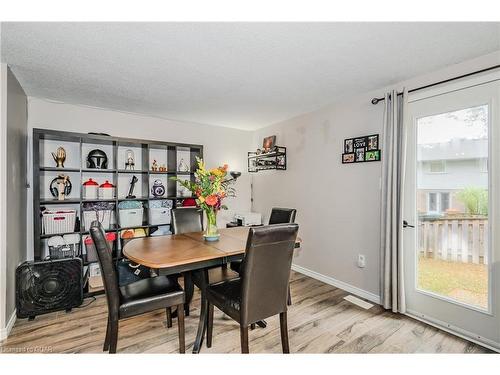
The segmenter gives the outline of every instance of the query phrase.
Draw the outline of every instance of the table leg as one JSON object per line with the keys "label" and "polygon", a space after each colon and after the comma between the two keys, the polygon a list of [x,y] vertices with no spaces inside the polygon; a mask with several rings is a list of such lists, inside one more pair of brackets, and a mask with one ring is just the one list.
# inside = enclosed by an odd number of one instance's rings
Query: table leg
{"label": "table leg", "polygon": [[184,285],[186,302],[184,306],[186,316],[189,316],[190,310],[190,303],[192,300],[194,292],[194,285],[192,280],[192,276],[191,272],[184,272],[183,277],[184,275]]}
{"label": "table leg", "polygon": [[205,335],[208,310],[208,306],[204,291],[202,291],[201,300],[201,306],[199,323],[196,338],[193,347],[192,354],[199,354],[203,341]]}
{"label": "table leg", "polygon": [[198,328],[196,338],[193,347],[192,354],[199,354],[203,341],[205,335],[207,322],[208,312],[208,305],[206,297],[206,290],[208,283],[208,271],[205,269],[196,271],[195,277],[197,281],[197,285],[200,289],[201,293],[201,299],[200,316]]}

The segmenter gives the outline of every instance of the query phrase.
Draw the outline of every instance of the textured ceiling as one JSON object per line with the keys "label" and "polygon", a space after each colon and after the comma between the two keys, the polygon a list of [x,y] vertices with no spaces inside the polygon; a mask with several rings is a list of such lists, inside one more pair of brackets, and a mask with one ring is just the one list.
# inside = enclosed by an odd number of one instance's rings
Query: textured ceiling
{"label": "textured ceiling", "polygon": [[254,129],[316,109],[342,97],[378,88],[455,63],[500,49],[500,29],[498,23],[2,23],[2,60],[11,66],[28,95],[75,103],[153,115],[179,120],[247,129]]}

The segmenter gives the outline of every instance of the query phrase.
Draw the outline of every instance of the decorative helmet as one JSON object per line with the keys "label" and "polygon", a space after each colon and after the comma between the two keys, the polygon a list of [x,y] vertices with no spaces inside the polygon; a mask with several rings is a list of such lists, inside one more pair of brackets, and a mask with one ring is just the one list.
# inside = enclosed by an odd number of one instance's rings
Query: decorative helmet
{"label": "decorative helmet", "polygon": [[108,165],[108,159],[106,154],[104,151],[97,149],[90,151],[87,157],[87,168],[96,169],[107,169]]}

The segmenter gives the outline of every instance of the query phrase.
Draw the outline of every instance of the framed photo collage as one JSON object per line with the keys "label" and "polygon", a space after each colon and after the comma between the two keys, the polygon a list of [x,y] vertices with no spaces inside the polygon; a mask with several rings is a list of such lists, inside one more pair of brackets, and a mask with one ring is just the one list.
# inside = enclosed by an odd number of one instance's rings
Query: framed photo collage
{"label": "framed photo collage", "polygon": [[345,164],[379,161],[381,160],[381,151],[379,147],[379,134],[359,137],[346,139],[344,141],[344,150],[342,156],[342,163]]}

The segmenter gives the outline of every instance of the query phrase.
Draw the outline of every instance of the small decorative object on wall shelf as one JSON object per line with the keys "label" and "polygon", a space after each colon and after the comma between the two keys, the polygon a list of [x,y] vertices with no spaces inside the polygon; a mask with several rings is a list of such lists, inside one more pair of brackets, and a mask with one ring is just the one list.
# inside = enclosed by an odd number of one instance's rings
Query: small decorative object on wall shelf
{"label": "small decorative object on wall shelf", "polygon": [[108,158],[105,152],[99,149],[95,149],[95,150],[90,151],[87,157],[87,168],[92,169],[107,169],[108,167]]}
{"label": "small decorative object on wall shelf", "polygon": [[263,141],[263,149],[265,153],[272,151],[274,148],[276,140],[276,136],[274,134],[273,136],[265,137]]}
{"label": "small decorative object on wall shelf", "polygon": [[63,147],[59,147],[56,151],[56,153],[53,152],[51,153],[55,162],[56,162],[56,167],[59,168],[64,168],[64,163],[66,159],[66,152],[64,148]]}
{"label": "small decorative object on wall shelf", "polygon": [[342,163],[345,164],[365,162],[380,161],[381,159],[381,151],[379,148],[379,134],[364,136],[360,137],[345,139],[344,142],[344,148],[342,156]]}
{"label": "small decorative object on wall shelf", "polygon": [[167,172],[167,166],[166,168],[165,164],[163,164],[159,167],[159,171],[162,172]]}
{"label": "small decorative object on wall shelf", "polygon": [[134,170],[135,168],[135,159],[133,150],[129,149],[127,150],[126,151],[126,155],[125,170],[129,169],[130,170]]}

